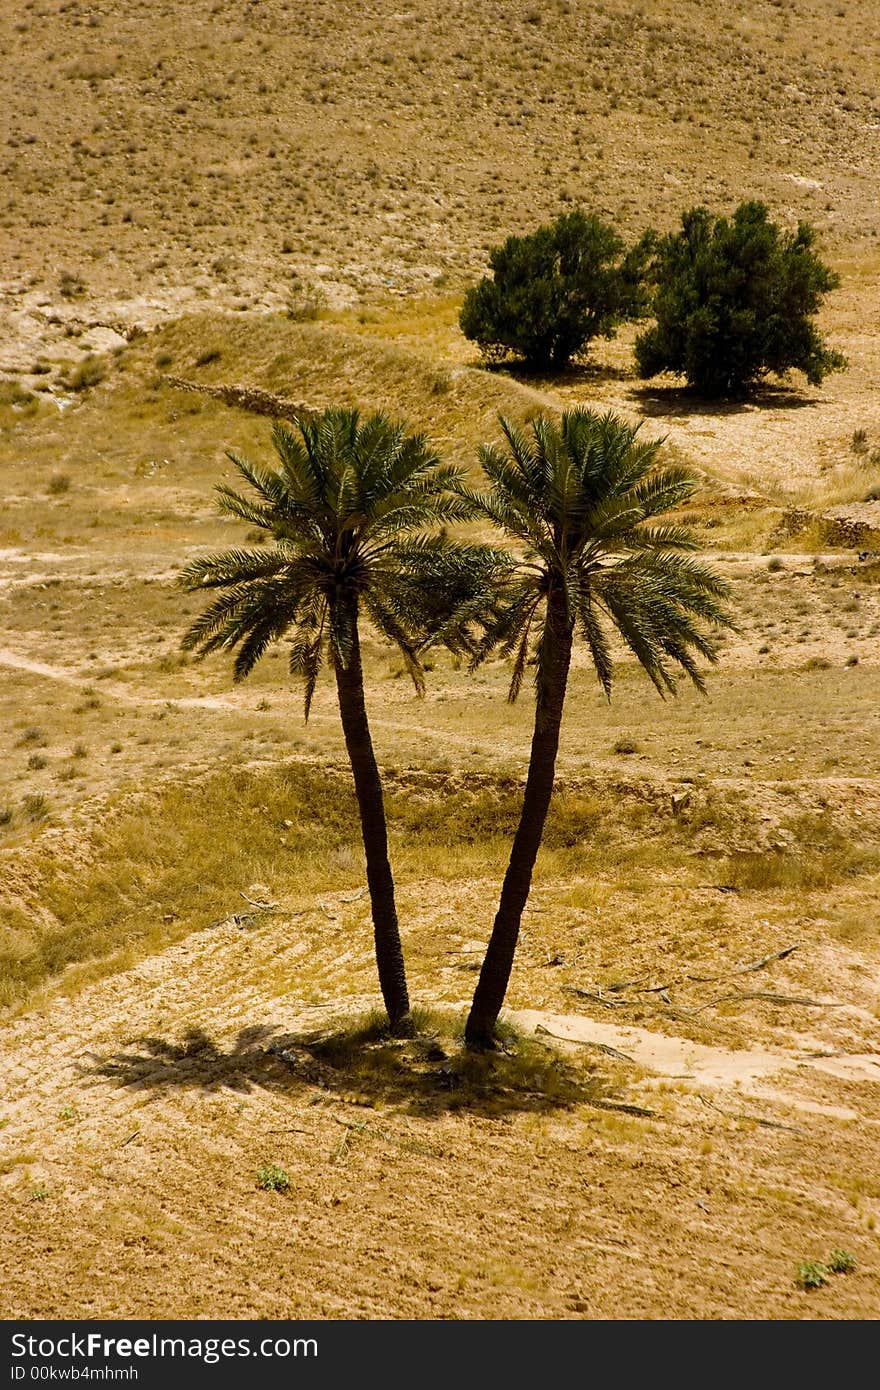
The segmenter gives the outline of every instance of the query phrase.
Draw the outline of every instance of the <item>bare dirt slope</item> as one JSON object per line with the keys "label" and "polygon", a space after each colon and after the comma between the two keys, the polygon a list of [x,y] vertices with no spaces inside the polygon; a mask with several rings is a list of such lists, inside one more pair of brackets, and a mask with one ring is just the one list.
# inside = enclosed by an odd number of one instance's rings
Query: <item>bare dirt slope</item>
{"label": "bare dirt slope", "polygon": [[[331,897],[322,913],[243,929],[230,922],[21,1020],[4,1048],[6,1176],[3,1303],[4,1316],[134,1316],[505,1317],[876,1317],[880,1311],[874,1218],[880,1203],[875,1162],[880,1090],[876,1058],[842,1059],[824,1019],[841,1011],[787,1008],[787,1062],[767,1047],[731,1047],[729,1026],[711,1048],[667,1036],[665,1052],[632,1065],[636,1028],[614,1033],[617,1057],[608,1055],[608,1024],[531,1010],[521,1021],[558,1036],[579,1036],[565,1081],[548,1093],[542,1073],[567,1065],[553,1055],[506,1084],[502,1058],[484,1092],[462,1092],[429,1048],[355,1049],[336,1064],[301,1043],[299,1033],[333,1023],[325,1007],[302,1008],[297,962],[325,993],[368,1002],[373,994],[367,935],[351,934],[363,911]],[[449,884],[440,898],[431,884],[414,885],[406,899],[414,944],[426,939],[418,917],[477,907],[488,884]],[[841,1247],[857,1257],[859,1269],[809,1296],[793,1288],[794,1263]],[[269,1163],[282,1166],[292,1182],[286,1194],[259,1190],[256,1173]],[[433,963],[431,994],[461,997],[462,975]],[[789,989],[779,965],[749,978],[765,988]],[[800,979],[820,965],[813,949]]]}
{"label": "bare dirt slope", "polygon": [[[877,1317],[880,1127],[880,502],[865,500],[880,487],[877,8],[866,0],[726,6],[719,3],[370,5],[89,4],[44,0],[0,13],[0,170],[0,1077],[0,1311],[4,1316]],[[378,1002],[361,853],[333,690],[320,685],[308,726],[279,651],[238,687],[223,660],[192,664],[178,644],[198,605],[173,582],[186,559],[243,540],[211,503],[231,448],[266,457],[269,423],[168,377],[211,388],[241,384],[317,407],[337,402],[402,414],[467,467],[503,412],[522,420],[584,402],[638,419],[703,480],[690,517],[731,586],[738,619],[704,701],[689,691],[664,704],[624,658],[608,705],[584,657],[573,667],[558,785],[508,1001],[523,1040],[483,1066],[461,1060],[455,1035],[474,982],[516,818],[530,732],[530,696],[509,708],[501,663],[470,676],[438,655],[425,701],[415,700],[399,661],[367,637],[368,697],[383,775],[413,996],[431,1008],[420,1043],[396,1047],[357,1020]],[[753,195],[788,224],[807,216],[844,281],[823,309],[822,328],[851,364],[817,389],[778,382],[752,404],[707,409],[670,384],[634,380],[630,333],[598,346],[589,363],[552,382],[484,370],[456,327],[461,290],[502,236],[579,203],[634,234],[700,200],[722,210]],[[826,1260],[838,1248],[857,1266],[809,1295],[794,1286],[797,1262]],[[290,1176],[285,1193],[260,1189],[257,1172],[274,1163]]]}
{"label": "bare dirt slope", "polygon": [[44,329],[65,302],[114,323],[143,321],[201,303],[275,308],[300,295],[299,282],[320,286],[336,302],[429,288],[442,276],[459,283],[484,264],[485,247],[570,204],[582,203],[639,232],[650,222],[666,226],[695,201],[726,208],[745,196],[763,197],[784,218],[808,217],[839,257],[876,249],[880,119],[876,88],[880,24],[873,0],[809,0],[731,8],[720,0],[593,5],[510,0],[394,6],[270,0],[247,8],[208,0],[140,5],[45,0],[0,14],[0,50],[3,54],[3,275],[8,324],[2,365],[13,365],[35,322]]}

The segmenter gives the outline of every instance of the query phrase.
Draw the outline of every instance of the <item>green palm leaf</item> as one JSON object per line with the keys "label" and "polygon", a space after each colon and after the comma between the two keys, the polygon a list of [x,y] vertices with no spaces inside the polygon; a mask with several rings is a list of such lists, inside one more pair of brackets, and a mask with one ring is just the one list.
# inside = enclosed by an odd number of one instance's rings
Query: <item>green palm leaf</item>
{"label": "green palm leaf", "polygon": [[[700,549],[698,538],[684,523],[674,520],[655,521],[692,498],[698,479],[690,471],[658,461],[661,441],[640,441],[638,428],[611,415],[588,410],[566,412],[558,424],[545,416],[533,421],[530,433],[503,417],[500,421],[504,445],[484,445],[478,455],[489,486],[482,491],[459,484],[458,491],[470,505],[520,546],[519,572],[523,582],[537,586],[544,607],[545,619],[535,624],[537,610],[531,610],[521,595],[511,595],[505,617],[496,612],[471,651],[475,665],[494,652],[515,658],[511,694],[515,698],[531,653],[540,681],[543,622],[546,620],[546,596],[553,587],[565,596],[567,620],[586,642],[602,687],[610,692],[613,673],[608,624],[641,664],[661,694],[675,690],[676,668],[701,689],[705,688],[695,657],[712,662],[717,656],[717,632],[732,625],[726,602],[729,586],[705,565],[684,554]],[[530,632],[531,648],[522,648],[523,631]]]}
{"label": "green palm leaf", "polygon": [[243,679],[271,643],[287,636],[291,639],[290,671],[304,681],[307,709],[326,656],[345,666],[349,659],[358,612],[362,608],[381,636],[398,648],[419,691],[425,677],[418,653],[427,642],[444,641],[451,649],[471,655],[493,575],[503,563],[497,550],[452,542],[441,529],[474,515],[475,503],[467,496],[461,468],[442,462],[425,438],[379,412],[364,418],[357,411],[333,409],[272,428],[275,464],[257,464],[230,450],[228,455],[250,489],[250,496],[222,483],[216,491],[222,511],[269,533],[275,542],[257,550],[235,549],[197,557],[184,568],[178,581],[189,590],[214,589],[220,596],[193,621],[182,642],[202,656],[220,650],[236,650],[235,678]]}

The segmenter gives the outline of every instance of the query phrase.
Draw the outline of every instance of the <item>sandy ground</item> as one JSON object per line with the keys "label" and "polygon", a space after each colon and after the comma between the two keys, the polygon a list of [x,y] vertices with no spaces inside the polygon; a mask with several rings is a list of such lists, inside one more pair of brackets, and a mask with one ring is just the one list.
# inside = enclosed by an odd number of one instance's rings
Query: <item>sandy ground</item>
{"label": "sandy ground", "polygon": [[[568,1013],[527,1010],[516,1016],[525,1029],[576,1040],[561,1052],[572,1051],[576,1096],[552,1098],[528,1087],[497,1090],[459,1106],[437,1062],[400,1055],[398,1069],[362,1065],[355,1090],[348,1072],[312,1058],[298,1037],[333,1022],[326,1009],[297,1003],[297,960],[307,951],[330,991],[368,982],[368,954],[325,918],[318,933],[275,919],[250,933],[230,926],[205,933],[18,1022],[5,1043],[3,1316],[95,1316],[542,1317],[875,1317],[880,1311],[875,1215],[880,1207],[874,1160],[880,1112],[879,1054],[843,1055],[823,1040],[823,1025],[789,1033],[789,1048],[725,1047]],[[839,1246],[856,1255],[858,1270],[809,1295],[793,1288],[794,1264]],[[259,1191],[255,1173],[271,1161],[292,1178],[287,1193]],[[285,983],[269,998],[263,972],[282,957]],[[462,987],[449,967],[447,990]]]}
{"label": "sandy ground", "polygon": [[[0,944],[8,956],[77,926],[125,874],[148,885],[106,958],[58,968],[0,1027],[0,1313],[6,1317],[869,1318],[880,1316],[878,1137],[880,1133],[880,665],[879,502],[865,499],[880,482],[877,13],[870,0],[812,0],[734,15],[725,4],[408,6],[260,4],[247,19],[202,0],[187,7],[188,49],[180,50],[180,7],[45,4],[0,15],[5,112],[0,223]],[[328,841],[327,861],[349,886],[304,887],[287,868],[287,821],[281,820],[255,884],[235,881],[212,926],[191,931],[143,838],[140,864],[104,862],[101,839],[146,797],[188,796],[224,767],[259,782],[281,767],[305,768],[338,791],[347,774],[332,689],[319,686],[310,725],[277,659],[233,687],[226,662],[185,662],[178,641],[195,608],[173,584],[185,559],[231,542],[210,500],[231,447],[266,456],[269,424],[168,384],[167,372],[207,386],[244,382],[320,407],[331,402],[400,412],[468,466],[498,417],[587,404],[635,418],[703,479],[693,516],[715,565],[730,579],[738,619],[704,702],[689,692],[663,705],[624,660],[608,706],[584,657],[574,663],[560,763],[559,820],[539,866],[508,1001],[525,1050],[465,1073],[451,1042],[326,1044],[377,1000],[367,909],[352,838]],[[456,326],[460,295],[502,237],[581,204],[634,235],[700,201],[723,211],[757,195],[789,226],[806,216],[843,283],[822,308],[821,329],[850,365],[817,388],[777,382],[750,404],[706,407],[670,383],[634,379],[629,329],[553,382],[485,371]],[[463,816],[482,794],[508,817],[527,759],[531,703],[508,708],[500,664],[471,679],[438,657],[424,704],[414,700],[395,658],[368,638],[369,699],[379,759],[398,812],[450,803]],[[505,859],[497,826],[478,823],[428,872],[429,847],[392,829],[413,996],[460,1018],[471,993]],[[795,1266],[847,1249],[857,1268],[809,1294],[795,1287]],[[290,1175],[284,1193],[257,1186],[266,1163]],[[244,911],[241,894],[278,900],[274,912]],[[196,912],[209,889],[174,876]]]}

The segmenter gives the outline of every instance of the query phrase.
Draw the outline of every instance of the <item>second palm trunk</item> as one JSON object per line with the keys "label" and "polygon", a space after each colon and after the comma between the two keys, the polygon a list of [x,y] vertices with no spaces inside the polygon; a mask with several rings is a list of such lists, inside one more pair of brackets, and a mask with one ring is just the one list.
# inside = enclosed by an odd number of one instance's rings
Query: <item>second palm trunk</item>
{"label": "second palm trunk", "polygon": [[562,602],[548,604],[545,642],[528,773],[519,824],[515,836],[493,927],[464,1034],[469,1048],[482,1049],[492,1046],[496,1022],[508,987],[523,914],[551,800],[572,645],[572,628]]}

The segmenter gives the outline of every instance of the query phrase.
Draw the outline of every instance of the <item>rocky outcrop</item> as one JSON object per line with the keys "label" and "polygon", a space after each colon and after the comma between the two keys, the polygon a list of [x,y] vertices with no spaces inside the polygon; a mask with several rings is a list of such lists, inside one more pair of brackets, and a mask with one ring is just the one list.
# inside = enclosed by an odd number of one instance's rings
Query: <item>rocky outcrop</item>
{"label": "rocky outcrop", "polygon": [[263,388],[230,384],[208,385],[169,375],[163,379],[173,387],[206,395],[219,400],[231,407],[241,409],[253,414],[267,416],[274,419],[287,419],[309,417],[316,412],[304,404],[280,397]]}
{"label": "rocky outcrop", "polygon": [[824,542],[831,546],[854,549],[871,549],[880,548],[880,502],[867,502],[833,506],[820,512],[798,507],[788,508],[783,512],[779,529],[790,537],[811,529],[818,529]]}

